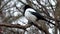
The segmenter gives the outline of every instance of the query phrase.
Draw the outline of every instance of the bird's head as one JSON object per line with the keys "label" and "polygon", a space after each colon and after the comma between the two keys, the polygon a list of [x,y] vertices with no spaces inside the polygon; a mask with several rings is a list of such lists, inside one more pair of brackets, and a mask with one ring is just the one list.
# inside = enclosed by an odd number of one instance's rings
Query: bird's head
{"label": "bird's head", "polygon": [[27,5],[25,5],[24,10],[23,16],[26,11],[32,12],[36,12],[31,6]]}
{"label": "bird's head", "polygon": [[29,8],[33,8],[31,6],[27,5],[25,5],[24,10],[24,11]]}
{"label": "bird's head", "polygon": [[31,6],[27,5],[25,5],[23,9],[24,9],[23,16],[25,12],[27,10],[25,9],[32,8]]}

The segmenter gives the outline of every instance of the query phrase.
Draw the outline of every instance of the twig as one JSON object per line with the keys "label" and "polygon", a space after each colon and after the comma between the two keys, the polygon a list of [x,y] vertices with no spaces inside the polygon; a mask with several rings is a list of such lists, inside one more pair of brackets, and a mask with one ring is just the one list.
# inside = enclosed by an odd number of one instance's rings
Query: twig
{"label": "twig", "polygon": [[45,6],[41,4],[38,0],[36,0],[40,6],[41,5],[45,10],[44,13],[48,16],[50,17],[49,13],[48,12],[48,11]]}
{"label": "twig", "polygon": [[8,4],[6,3],[8,3],[12,0],[10,0],[4,4],[0,9],[0,10],[4,9],[2,8]]}

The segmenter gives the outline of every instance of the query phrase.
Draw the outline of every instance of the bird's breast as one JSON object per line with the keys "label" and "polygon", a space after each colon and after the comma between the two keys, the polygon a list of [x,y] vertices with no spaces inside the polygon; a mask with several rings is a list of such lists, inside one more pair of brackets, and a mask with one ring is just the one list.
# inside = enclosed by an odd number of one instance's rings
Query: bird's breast
{"label": "bird's breast", "polygon": [[29,20],[33,22],[36,21],[37,18],[32,14],[29,12],[25,12],[25,17]]}

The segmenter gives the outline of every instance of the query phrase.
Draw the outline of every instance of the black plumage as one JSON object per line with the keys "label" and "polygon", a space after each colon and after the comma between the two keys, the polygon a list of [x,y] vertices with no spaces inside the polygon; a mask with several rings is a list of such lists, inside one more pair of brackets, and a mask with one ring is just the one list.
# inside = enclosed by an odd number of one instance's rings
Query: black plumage
{"label": "black plumage", "polygon": [[25,4],[24,11],[29,8],[33,8],[28,5],[26,5]]}
{"label": "black plumage", "polygon": [[37,17],[38,21],[40,18],[40,20],[44,20],[43,16],[36,12],[32,12],[30,13]]}
{"label": "black plumage", "polygon": [[43,16],[36,12],[31,12],[31,14],[35,15],[37,18],[37,20],[43,20],[52,24],[54,25],[56,24],[54,24],[43,17]]}
{"label": "black plumage", "polygon": [[25,14],[25,10],[29,8],[33,8],[28,5],[25,5],[23,15]]}

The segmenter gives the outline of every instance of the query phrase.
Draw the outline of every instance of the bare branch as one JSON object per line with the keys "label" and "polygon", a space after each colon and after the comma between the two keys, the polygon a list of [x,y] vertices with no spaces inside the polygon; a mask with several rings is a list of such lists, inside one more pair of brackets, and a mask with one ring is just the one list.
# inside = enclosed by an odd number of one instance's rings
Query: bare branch
{"label": "bare branch", "polygon": [[27,4],[25,3],[20,0],[17,0],[20,2],[25,5]]}
{"label": "bare branch", "polygon": [[8,3],[12,0],[9,0],[9,1],[4,4],[0,9],[0,10],[6,5],[8,4],[6,3]]}
{"label": "bare branch", "polygon": [[54,9],[52,5],[49,0],[48,1],[54,13]]}
{"label": "bare branch", "polygon": [[17,7],[15,8],[19,10],[17,11],[21,11],[19,12],[24,13]]}
{"label": "bare branch", "polygon": [[45,30],[37,24],[35,23],[30,24],[26,24],[25,26],[14,24],[9,24],[4,23],[0,24],[0,26],[5,27],[15,28],[19,28],[25,30],[26,30],[26,28],[30,27],[32,24],[37,27],[39,27],[37,28],[43,31],[47,34],[47,31]]}
{"label": "bare branch", "polygon": [[41,5],[45,10],[44,13],[48,16],[50,16],[48,12],[48,11],[45,6],[41,4],[38,0],[36,0],[40,6]]}
{"label": "bare branch", "polygon": [[1,8],[0,6],[0,14],[2,14],[2,10],[5,5],[8,5],[6,4],[10,2],[10,0],[9,1],[5,3]]}
{"label": "bare branch", "polygon": [[26,24],[25,26],[14,24],[9,24],[4,23],[0,24],[0,26],[1,26],[13,28],[17,28],[24,29],[24,30],[32,25],[30,24]]}
{"label": "bare branch", "polygon": [[39,23],[31,23],[38,28],[38,29],[43,31],[44,32],[46,33],[44,34],[48,34],[50,33],[39,25],[37,24]]}

